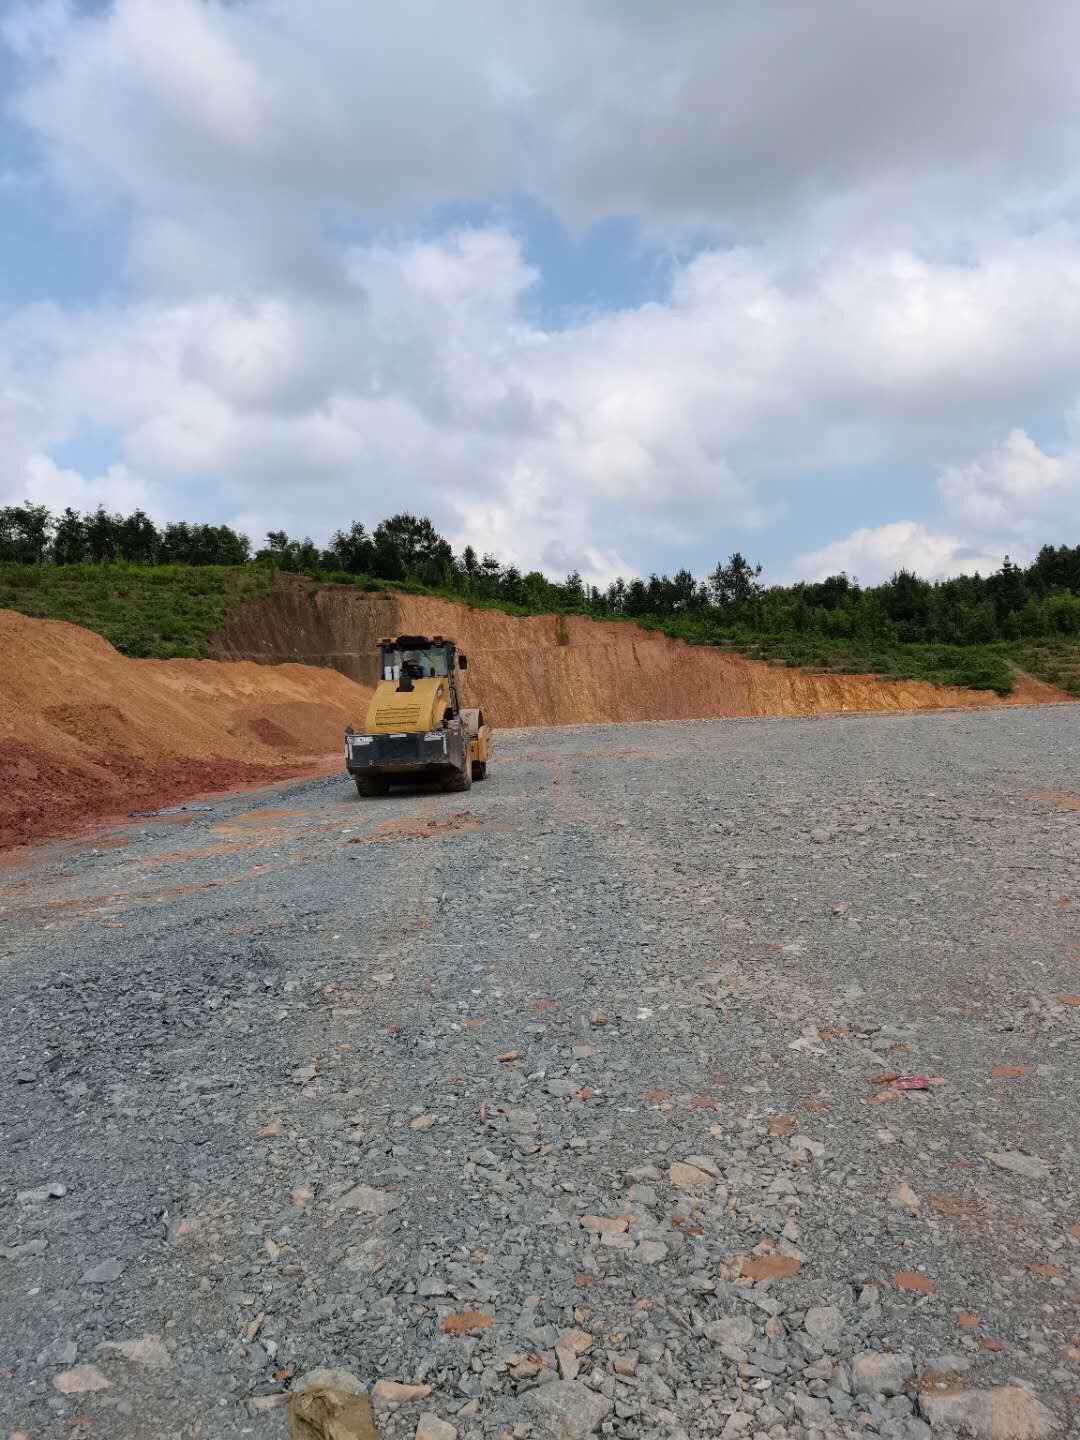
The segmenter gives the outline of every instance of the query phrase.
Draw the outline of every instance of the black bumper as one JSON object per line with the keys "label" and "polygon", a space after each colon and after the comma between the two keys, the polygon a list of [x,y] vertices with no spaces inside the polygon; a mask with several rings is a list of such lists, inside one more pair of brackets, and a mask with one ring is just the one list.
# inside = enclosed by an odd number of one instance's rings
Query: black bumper
{"label": "black bumper", "polygon": [[407,775],[418,777],[442,775],[463,770],[465,761],[463,737],[452,732],[432,732],[435,738],[428,739],[423,733],[353,737],[347,747],[346,770],[353,775],[381,774],[386,776]]}

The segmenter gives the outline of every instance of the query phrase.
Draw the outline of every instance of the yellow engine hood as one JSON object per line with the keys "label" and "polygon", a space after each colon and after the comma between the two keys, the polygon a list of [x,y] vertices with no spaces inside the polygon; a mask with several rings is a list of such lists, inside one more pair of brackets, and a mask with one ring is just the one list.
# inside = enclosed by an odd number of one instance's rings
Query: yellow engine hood
{"label": "yellow engine hood", "polygon": [[399,691],[396,681],[380,681],[370,703],[365,726],[366,733],[379,734],[428,731],[441,725],[449,698],[448,682],[444,676],[414,680],[412,691]]}

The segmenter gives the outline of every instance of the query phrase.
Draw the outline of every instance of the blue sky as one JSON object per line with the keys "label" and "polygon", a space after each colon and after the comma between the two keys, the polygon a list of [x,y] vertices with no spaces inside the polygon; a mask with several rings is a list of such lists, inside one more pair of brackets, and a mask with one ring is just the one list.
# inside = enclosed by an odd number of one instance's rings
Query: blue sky
{"label": "blue sky", "polygon": [[554,10],[471,0],[376,6],[363,0],[186,0],[67,4],[60,0],[9,0],[0,23],[0,501],[120,507],[326,537],[339,525],[405,508],[429,513],[452,539],[555,574],[573,565],[595,581],[687,565],[701,575],[734,547],[762,561],[772,580],[847,570],[871,581],[905,563],[931,575],[989,566],[1080,535],[1080,478],[1075,427],[1080,384],[1080,250],[1076,230],[1080,111],[1080,14],[1062,0],[1012,7],[907,0],[702,4],[697,0],[571,0]]}

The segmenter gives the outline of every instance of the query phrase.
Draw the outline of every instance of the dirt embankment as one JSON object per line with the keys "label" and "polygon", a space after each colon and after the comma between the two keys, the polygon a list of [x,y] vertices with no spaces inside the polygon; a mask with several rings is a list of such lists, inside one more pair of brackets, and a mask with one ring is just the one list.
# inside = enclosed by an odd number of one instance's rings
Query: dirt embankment
{"label": "dirt embankment", "polygon": [[471,660],[464,687],[471,704],[482,703],[488,720],[505,727],[739,716],[800,715],[831,712],[933,709],[1068,700],[1068,695],[1025,677],[1006,703],[991,692],[938,687],[925,682],[882,682],[871,676],[822,675],[777,667],[678,641],[622,622],[598,622],[576,616],[520,618],[431,598],[381,592],[369,593],[296,581],[283,584],[266,597],[237,611],[213,640],[214,651],[223,657],[330,665],[363,684],[375,683],[374,646],[380,636],[404,633],[440,633],[454,637]]}
{"label": "dirt embankment", "polygon": [[345,723],[362,721],[370,692],[332,670],[288,664],[274,667],[209,660],[133,660],[122,657],[102,638],[79,627],[0,611],[0,776],[0,847],[70,831],[85,820],[167,805],[201,792],[309,772],[339,748]]}

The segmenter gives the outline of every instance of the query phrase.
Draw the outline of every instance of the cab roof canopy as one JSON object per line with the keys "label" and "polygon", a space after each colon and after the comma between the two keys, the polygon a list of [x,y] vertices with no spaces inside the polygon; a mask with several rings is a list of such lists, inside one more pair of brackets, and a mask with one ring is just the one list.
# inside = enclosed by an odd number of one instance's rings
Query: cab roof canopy
{"label": "cab roof canopy", "polygon": [[444,645],[454,646],[455,642],[440,635],[435,635],[429,638],[421,635],[401,635],[394,639],[385,639],[380,641],[380,645],[404,648],[419,649]]}

